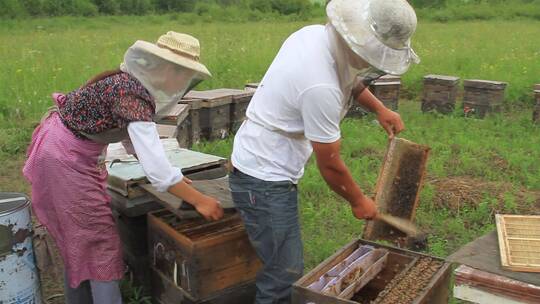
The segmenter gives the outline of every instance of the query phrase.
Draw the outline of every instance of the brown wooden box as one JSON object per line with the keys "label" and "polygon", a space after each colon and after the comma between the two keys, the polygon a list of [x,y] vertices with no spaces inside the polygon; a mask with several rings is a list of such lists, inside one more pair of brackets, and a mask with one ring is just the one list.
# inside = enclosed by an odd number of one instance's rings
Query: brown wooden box
{"label": "brown wooden box", "polygon": [[254,91],[246,90],[242,91],[238,90],[237,94],[234,95],[232,101],[231,105],[230,124],[230,131],[235,134],[245,119],[246,115],[246,111],[252,98],[254,94]]}
{"label": "brown wooden box", "polygon": [[533,115],[533,122],[537,124],[540,124],[540,84],[536,84],[538,85],[535,85],[535,92],[534,90],[536,104],[534,108]]}
{"label": "brown wooden box", "polygon": [[[189,220],[180,220],[167,210],[153,212],[148,215],[149,242],[151,266],[161,273],[170,281],[185,291],[185,296],[192,301],[206,300],[221,294],[228,289],[254,281],[261,264],[249,241],[240,217],[235,213],[226,215],[222,220],[215,222],[207,222],[201,218]],[[158,295],[160,290],[153,290],[154,295]]]}
{"label": "brown wooden box", "polygon": [[182,288],[178,286],[160,271],[152,267],[151,270],[151,282],[153,293],[153,300],[160,304],[251,304],[254,302],[256,290],[254,282],[250,282],[223,290],[220,294],[205,300],[198,301],[194,301],[190,299],[188,294]]}
{"label": "brown wooden box", "polygon": [[370,89],[375,96],[384,103],[385,106],[393,110],[397,110],[400,93],[401,83],[401,78],[398,76],[389,75],[385,75],[374,82],[370,87]]}
{"label": "brown wooden box", "polygon": [[[401,78],[398,76],[386,75],[376,80],[373,84],[370,85],[369,90],[387,107],[393,110],[397,110],[398,106],[401,83]],[[358,104],[357,100],[353,100],[350,108],[347,113],[347,117],[361,117],[367,114],[369,112]]]}
{"label": "brown wooden box", "polygon": [[499,112],[501,111],[504,98],[504,94],[507,83],[503,82],[482,80],[464,80],[464,92],[463,103],[465,114],[473,114],[481,118],[485,117],[486,114],[492,112]]}
{"label": "brown wooden box", "polygon": [[421,108],[423,112],[428,112],[433,110],[445,114],[451,113],[455,107],[458,89],[459,78],[457,77],[441,75],[428,75],[424,77],[424,85],[422,101],[422,106]]}
{"label": "brown wooden box", "polygon": [[[429,304],[448,304],[450,278],[451,272],[450,265],[441,259],[402,249],[387,246],[359,239],[348,244],[333,255],[324,261],[294,284],[293,288],[292,299],[292,304],[343,304],[370,303],[375,300],[390,282],[397,276],[402,273],[406,273],[418,258],[428,258],[440,262],[442,266],[436,270],[424,289],[417,293],[413,301],[396,302],[392,304],[418,304],[422,303]],[[376,248],[383,248],[389,251],[387,263],[381,272],[355,295],[351,300],[343,299],[332,296],[326,295],[308,288],[308,286],[314,282],[336,265],[342,261],[361,245],[370,245]]]}

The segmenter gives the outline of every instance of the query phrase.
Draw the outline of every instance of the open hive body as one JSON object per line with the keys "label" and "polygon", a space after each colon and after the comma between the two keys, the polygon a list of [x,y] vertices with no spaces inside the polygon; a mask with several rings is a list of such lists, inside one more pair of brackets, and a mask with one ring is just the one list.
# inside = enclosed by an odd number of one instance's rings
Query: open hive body
{"label": "open hive body", "polygon": [[248,303],[253,301],[254,293],[253,287],[255,276],[260,268],[261,264],[249,242],[246,232],[239,216],[235,213],[227,213],[223,219],[215,222],[208,222],[200,218],[185,220],[180,220],[173,214],[165,210],[152,212],[148,217],[150,256],[153,281],[153,296],[163,303],[183,303],[182,299],[188,303],[214,303],[212,299],[219,299],[219,303]]}
{"label": "open hive body", "polygon": [[463,103],[464,109],[468,114],[471,110],[474,115],[483,118],[487,113],[494,112],[500,112],[503,104],[505,91],[508,84],[504,82],[481,80],[464,80],[463,87],[464,85],[464,92]]}
{"label": "open hive body", "polygon": [[[300,304],[346,304],[360,303],[395,304],[417,304],[421,303],[432,304],[448,303],[450,272],[450,265],[443,260],[411,251],[385,246],[362,240],[358,240],[350,243],[318,266],[294,284],[293,291],[293,304]],[[360,268],[360,274],[354,276],[352,282],[348,282],[344,288],[333,288],[337,272],[343,273],[342,279],[347,277],[346,269],[350,269],[352,265],[362,263],[362,259],[369,262]],[[363,250],[369,252],[358,253]],[[354,255],[361,255],[360,259]]]}
{"label": "open hive body", "polygon": [[424,85],[422,101],[422,111],[426,112],[434,110],[444,114],[451,113],[455,107],[458,89],[459,78],[457,77],[441,75],[428,75],[424,77]]}

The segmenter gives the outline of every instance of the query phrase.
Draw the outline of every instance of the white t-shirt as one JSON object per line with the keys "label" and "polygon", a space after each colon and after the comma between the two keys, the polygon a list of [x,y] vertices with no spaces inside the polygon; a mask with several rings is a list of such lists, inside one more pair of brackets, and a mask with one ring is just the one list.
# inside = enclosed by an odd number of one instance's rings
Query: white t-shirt
{"label": "white t-shirt", "polygon": [[265,75],[246,112],[247,120],[240,128],[235,138],[232,159],[233,165],[242,172],[257,178],[268,181],[291,181],[295,184],[302,177],[306,163],[312,153],[311,141],[325,143],[333,143],[341,138],[339,125],[346,112],[348,102],[341,90],[336,63],[332,55],[328,30],[324,25],[313,25],[304,28],[292,34],[284,43]]}

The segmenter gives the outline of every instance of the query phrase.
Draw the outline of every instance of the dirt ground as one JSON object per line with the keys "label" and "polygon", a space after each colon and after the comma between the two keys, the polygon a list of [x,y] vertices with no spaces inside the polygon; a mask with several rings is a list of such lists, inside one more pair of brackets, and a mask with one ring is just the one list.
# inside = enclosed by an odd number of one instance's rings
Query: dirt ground
{"label": "dirt ground", "polygon": [[[528,214],[540,214],[540,191],[531,191],[523,188],[517,189],[510,183],[486,181],[476,178],[464,176],[458,177],[450,177],[442,179],[428,178],[427,183],[435,186],[435,194],[433,202],[436,206],[448,208],[455,211],[459,211],[462,208],[469,206],[473,207],[478,205],[485,200],[486,195],[496,198],[497,203],[493,210],[494,213],[503,211],[508,212],[514,211],[515,213]],[[515,201],[515,210],[506,210],[504,203],[506,194],[513,194]]]}

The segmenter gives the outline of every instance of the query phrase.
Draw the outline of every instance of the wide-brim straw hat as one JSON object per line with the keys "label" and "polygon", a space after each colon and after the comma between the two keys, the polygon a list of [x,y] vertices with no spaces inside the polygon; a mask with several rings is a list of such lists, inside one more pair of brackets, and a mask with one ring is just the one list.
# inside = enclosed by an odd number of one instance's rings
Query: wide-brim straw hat
{"label": "wide-brim straw hat", "polygon": [[329,21],[352,50],[371,65],[378,69],[390,74],[400,75],[406,72],[412,63],[419,63],[419,59],[410,45],[410,39],[416,29],[417,19],[413,8],[404,0],[331,0],[326,9]]}
{"label": "wide-brim straw hat", "polygon": [[137,48],[153,54],[173,63],[192,70],[199,72],[202,78],[208,78],[212,76],[209,70],[200,61],[200,47],[199,40],[192,36],[186,34],[170,31],[161,36],[155,44],[149,42],[138,40],[133,46]]}

